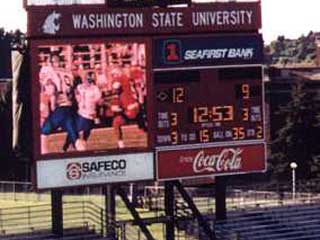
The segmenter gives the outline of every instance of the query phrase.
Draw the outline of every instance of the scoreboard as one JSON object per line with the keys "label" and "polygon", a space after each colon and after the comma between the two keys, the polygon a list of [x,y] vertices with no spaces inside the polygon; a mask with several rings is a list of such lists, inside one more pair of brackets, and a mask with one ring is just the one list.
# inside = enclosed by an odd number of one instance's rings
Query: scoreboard
{"label": "scoreboard", "polygon": [[[33,156],[35,163],[34,175],[37,188],[42,189],[138,181],[179,179],[230,174],[237,174],[266,171],[266,163],[263,82],[263,40],[259,30],[261,26],[261,10],[260,1],[236,2],[195,3],[190,7],[163,8],[159,7],[130,8],[141,1],[109,1],[109,6],[116,4],[116,9],[103,4],[84,4],[64,6],[47,1],[47,5],[27,3],[28,19],[28,37],[30,41],[30,58],[32,86]],[[150,1],[150,3],[159,5],[160,1]],[[175,0],[165,3],[180,3]]]}
{"label": "scoreboard", "polygon": [[168,146],[184,144],[193,144],[264,139],[263,124],[263,111],[261,71],[261,67],[249,67],[233,68],[225,68],[215,69],[160,72],[155,74],[156,102],[155,107],[157,128],[156,135],[156,142],[157,146]]}
{"label": "scoreboard", "polygon": [[154,112],[155,116],[154,139],[156,148],[157,178],[161,180],[218,174],[232,174],[259,171],[265,171],[264,120],[264,105],[262,71],[262,55],[263,43],[260,34],[249,34],[227,35],[220,34],[192,37],[162,38],[154,40],[154,71],[153,75],[154,93]]}

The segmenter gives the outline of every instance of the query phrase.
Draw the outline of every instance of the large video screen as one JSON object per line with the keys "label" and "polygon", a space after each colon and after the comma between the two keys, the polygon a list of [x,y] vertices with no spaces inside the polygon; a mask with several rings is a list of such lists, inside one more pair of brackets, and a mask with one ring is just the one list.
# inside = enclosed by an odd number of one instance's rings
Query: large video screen
{"label": "large video screen", "polygon": [[61,44],[36,44],[37,57],[36,86],[38,86],[38,96],[32,96],[36,100],[36,130],[38,137],[38,149],[39,155],[92,151],[140,149],[148,146],[146,103],[147,89],[146,58],[146,44],[134,41],[130,42],[103,41],[91,43]]}

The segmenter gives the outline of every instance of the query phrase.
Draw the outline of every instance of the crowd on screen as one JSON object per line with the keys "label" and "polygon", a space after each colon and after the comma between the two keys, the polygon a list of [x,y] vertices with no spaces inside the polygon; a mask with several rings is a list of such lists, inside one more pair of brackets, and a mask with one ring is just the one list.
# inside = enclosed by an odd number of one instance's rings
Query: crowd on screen
{"label": "crowd on screen", "polygon": [[117,140],[118,148],[125,148],[122,126],[128,124],[136,124],[146,131],[146,119],[145,115],[146,95],[145,50],[144,44],[114,43],[110,44],[72,45],[40,47],[39,52],[40,69],[39,73],[40,91],[40,117],[41,139],[41,150],[43,154],[49,152],[48,143],[50,134],[62,131],[67,133],[64,145],[60,149],[66,151],[72,149],[83,151],[87,149],[87,142],[93,128],[102,127],[112,127]]}

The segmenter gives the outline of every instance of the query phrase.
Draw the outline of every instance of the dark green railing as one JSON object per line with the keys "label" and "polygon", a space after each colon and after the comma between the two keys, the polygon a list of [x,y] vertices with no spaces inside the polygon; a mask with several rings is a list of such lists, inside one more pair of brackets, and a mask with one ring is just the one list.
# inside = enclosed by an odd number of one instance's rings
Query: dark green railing
{"label": "dark green railing", "polygon": [[[2,235],[26,233],[32,233],[46,230],[51,231],[51,204],[38,204],[33,206],[29,206],[5,208],[0,209],[0,234]],[[76,201],[72,202],[64,202],[63,207],[63,215],[64,227],[65,229],[72,228],[86,228],[102,235],[105,235],[105,221],[104,210],[99,206],[89,201]]]}

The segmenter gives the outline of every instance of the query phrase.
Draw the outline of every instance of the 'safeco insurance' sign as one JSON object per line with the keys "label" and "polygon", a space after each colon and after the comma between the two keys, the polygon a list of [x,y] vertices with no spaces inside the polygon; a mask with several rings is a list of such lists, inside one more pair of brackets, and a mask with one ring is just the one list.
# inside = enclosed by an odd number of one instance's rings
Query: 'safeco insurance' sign
{"label": "'safeco insurance' sign", "polygon": [[38,188],[45,189],[60,187],[80,186],[86,184],[96,184],[133,181],[142,180],[148,180],[153,178],[153,172],[149,170],[154,168],[153,163],[153,153],[138,153],[140,154],[102,156],[93,158],[75,158],[44,161],[37,161],[37,178]]}
{"label": "'safeco insurance' sign", "polygon": [[171,8],[167,9],[155,8],[145,9],[141,8],[129,9],[112,9],[98,5],[90,5],[90,7],[78,5],[74,6],[49,6],[45,8],[40,6],[31,6],[29,10],[28,20],[29,28],[28,36],[35,36],[55,35],[60,36],[76,36],[85,35],[92,33],[103,35],[118,34],[142,34],[181,33],[204,33],[217,31],[221,32],[238,31],[254,31],[261,27],[260,2],[245,2],[247,3],[199,4],[191,8]]}

